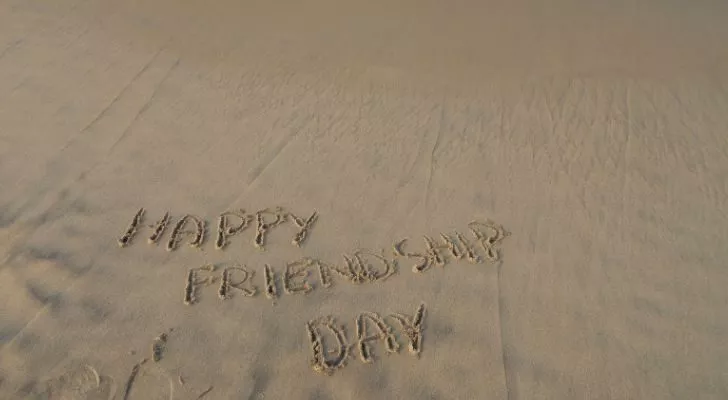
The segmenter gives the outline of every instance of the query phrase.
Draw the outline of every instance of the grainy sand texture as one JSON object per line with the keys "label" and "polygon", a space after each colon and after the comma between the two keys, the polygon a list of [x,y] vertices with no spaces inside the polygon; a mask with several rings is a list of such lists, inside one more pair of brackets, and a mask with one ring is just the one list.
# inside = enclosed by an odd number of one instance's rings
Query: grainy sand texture
{"label": "grainy sand texture", "polygon": [[0,399],[186,400],[575,399],[728,399],[728,3],[720,0],[546,0],[221,0],[204,2],[184,0],[0,0]]}

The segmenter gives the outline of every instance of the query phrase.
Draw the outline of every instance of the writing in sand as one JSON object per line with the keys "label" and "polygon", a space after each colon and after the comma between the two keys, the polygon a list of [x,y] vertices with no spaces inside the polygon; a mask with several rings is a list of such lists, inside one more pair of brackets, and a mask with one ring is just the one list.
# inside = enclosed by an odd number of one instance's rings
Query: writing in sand
{"label": "writing in sand", "polygon": [[[397,273],[400,259],[413,260],[411,269],[415,273],[422,273],[434,267],[444,267],[450,262],[464,259],[470,263],[497,262],[500,258],[499,245],[508,234],[500,224],[488,220],[471,222],[466,226],[471,238],[458,231],[437,234],[438,239],[426,235],[422,236],[423,246],[418,252],[405,250],[408,239],[395,240],[389,255],[383,250],[377,251],[357,249],[343,254],[340,262],[332,262],[310,257],[302,257],[285,264],[281,272],[267,263],[260,267],[262,278],[256,283],[255,270],[241,263],[222,265],[209,264],[188,269],[184,278],[184,304],[191,305],[198,302],[203,288],[212,286],[216,288],[218,299],[226,300],[236,296],[253,297],[263,292],[266,297],[274,301],[279,297],[280,290],[289,295],[308,294],[320,287],[327,288],[332,286],[335,276],[353,284],[365,284],[384,281]],[[410,354],[419,356],[422,348],[422,335],[426,309],[422,303],[411,316],[395,313],[384,317],[372,312],[364,312],[355,317],[356,340],[353,346],[349,344],[344,326],[338,324],[333,316],[318,317],[306,322],[305,327],[311,346],[311,365],[315,371],[330,374],[346,365],[346,360],[353,354],[350,348],[355,347],[362,362],[369,363],[373,360],[371,342],[381,341],[387,353],[397,353],[400,349],[400,342],[396,336],[397,331],[407,340]],[[222,212],[218,217],[214,245],[217,250],[224,250],[234,238],[251,227],[253,247],[264,250],[268,232],[287,223],[293,223],[291,244],[300,248],[308,238],[318,219],[318,214],[315,210],[307,217],[301,217],[281,207],[263,209],[250,214],[242,210]],[[145,224],[146,209],[140,207],[118,241],[120,247],[129,247],[144,227],[149,229],[147,242],[153,246],[165,242],[167,251],[176,251],[185,240],[193,248],[201,248],[207,240],[207,221],[189,213],[175,221],[170,212],[166,212],[157,220],[150,224]],[[164,236],[171,225],[171,232],[165,241]]]}

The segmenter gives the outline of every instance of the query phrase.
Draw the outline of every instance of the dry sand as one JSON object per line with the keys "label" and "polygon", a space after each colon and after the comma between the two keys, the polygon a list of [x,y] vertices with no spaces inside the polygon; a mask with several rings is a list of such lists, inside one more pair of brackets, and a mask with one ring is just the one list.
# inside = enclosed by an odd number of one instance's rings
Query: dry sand
{"label": "dry sand", "polygon": [[[0,10],[0,398],[127,399],[728,399],[728,269],[728,7],[724,1],[430,1],[157,1],[2,0]],[[280,280],[286,262],[308,257],[344,267],[344,255],[363,247],[393,257],[392,244],[408,236],[403,252],[425,252],[423,237],[456,230],[473,242],[467,223],[475,219],[501,223],[511,235],[498,242],[500,261],[472,264],[443,253],[448,264],[413,273],[417,258],[397,257],[399,272],[385,280],[355,284],[334,273],[332,287],[323,288],[315,268],[308,278],[312,292],[286,294]],[[215,249],[218,214],[243,207],[250,213],[278,205],[305,219],[316,209],[319,216],[299,249],[291,243],[298,229],[292,218],[268,231],[264,252],[254,246],[255,220],[222,250]],[[331,377],[314,371],[306,322],[331,314],[345,328],[351,356]],[[176,251],[165,251],[173,225],[168,226],[160,245],[147,244],[148,227],[168,210],[175,222],[188,213],[207,221],[206,242],[192,249],[186,235]],[[355,322],[359,313],[381,314],[401,349],[389,355],[383,340],[368,342],[375,359],[368,364],[361,362]],[[425,303],[420,357],[409,353],[407,335],[390,313],[412,314]],[[229,299],[217,297],[223,268],[242,263],[256,274],[241,286],[242,271],[228,275]],[[136,238],[123,249],[116,244],[140,206],[148,212]],[[189,269],[218,264],[215,273],[197,270],[194,304],[183,304]],[[278,297],[271,301],[264,292],[264,264],[277,274]],[[321,356],[329,361],[337,356],[333,335],[327,335]],[[251,283],[259,289],[251,298],[238,288]]]}

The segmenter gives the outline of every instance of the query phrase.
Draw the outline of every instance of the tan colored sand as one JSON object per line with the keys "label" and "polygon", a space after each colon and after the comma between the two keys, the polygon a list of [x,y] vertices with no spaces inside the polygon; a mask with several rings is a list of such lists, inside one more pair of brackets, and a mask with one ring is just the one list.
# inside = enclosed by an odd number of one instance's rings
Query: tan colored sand
{"label": "tan colored sand", "polygon": [[[3,0],[0,9],[0,398],[130,399],[332,399],[728,399],[728,216],[728,9],[723,1],[396,1],[39,1]],[[305,296],[282,294],[274,303],[263,294],[219,300],[216,286],[199,289],[196,305],[182,304],[187,270],[208,263],[244,263],[253,270],[260,290],[266,262],[280,273],[285,262],[306,256],[342,263],[342,254],[360,247],[390,251],[393,242],[407,236],[410,251],[423,251],[422,236],[466,229],[469,221],[490,218],[513,234],[501,242],[502,263],[472,265],[463,260],[419,274],[411,273],[412,260],[400,259],[400,272],[386,281],[357,286],[340,279]],[[354,347],[348,365],[329,377],[313,372],[305,321],[332,314],[352,338],[358,312],[412,314],[422,301],[427,305],[422,356],[410,356],[400,332],[401,353],[388,356],[382,343],[372,345],[376,361],[363,365]],[[297,229],[290,223],[271,230],[264,253],[253,247],[253,229],[233,238],[224,252],[213,248],[217,215],[238,207],[252,211],[280,205],[304,217],[318,209],[319,219],[301,249],[290,244]],[[139,207],[147,208],[150,223],[168,210],[176,219],[189,212],[207,220],[210,235],[200,251],[183,244],[172,253],[146,243],[147,230],[123,250],[115,243]],[[150,360],[155,337],[167,333],[160,362]]]}

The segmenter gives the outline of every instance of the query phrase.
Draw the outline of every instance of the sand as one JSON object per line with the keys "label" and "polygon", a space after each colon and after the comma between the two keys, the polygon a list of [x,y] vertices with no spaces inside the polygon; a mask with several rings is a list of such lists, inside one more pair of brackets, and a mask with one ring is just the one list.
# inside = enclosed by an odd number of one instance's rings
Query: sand
{"label": "sand", "polygon": [[[0,10],[0,399],[55,399],[724,399],[728,398],[728,99],[728,9],[724,1],[351,1],[53,1],[2,0]],[[118,244],[141,207],[145,212],[128,243]],[[171,220],[150,245],[148,238],[166,212]]]}

